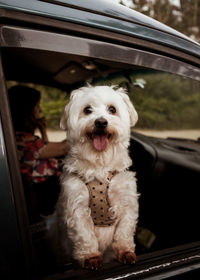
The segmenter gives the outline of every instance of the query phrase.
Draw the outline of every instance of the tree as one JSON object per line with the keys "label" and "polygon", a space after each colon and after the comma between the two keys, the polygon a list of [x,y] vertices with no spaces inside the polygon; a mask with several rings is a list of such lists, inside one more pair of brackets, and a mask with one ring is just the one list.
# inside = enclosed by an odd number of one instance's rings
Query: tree
{"label": "tree", "polygon": [[181,18],[177,17],[177,12],[178,14],[179,10],[177,6],[172,4],[170,0],[133,0],[133,5],[134,9],[140,12],[157,20],[167,25],[175,27],[179,25],[179,21],[180,19]]}
{"label": "tree", "polygon": [[172,0],[132,0],[134,9],[163,23],[179,31],[188,36],[192,37],[195,41],[200,41],[200,0],[179,0],[181,5],[175,5]]}
{"label": "tree", "polygon": [[180,0],[180,9],[182,16],[182,32],[189,36],[190,36],[195,40],[200,41],[200,28],[199,30],[200,22],[200,1],[198,0],[191,0],[183,1],[185,0]]}

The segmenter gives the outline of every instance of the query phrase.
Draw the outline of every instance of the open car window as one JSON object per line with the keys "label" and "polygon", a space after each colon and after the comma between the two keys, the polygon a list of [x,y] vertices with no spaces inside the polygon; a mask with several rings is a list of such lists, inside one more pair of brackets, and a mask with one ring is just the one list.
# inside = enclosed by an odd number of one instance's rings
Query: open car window
{"label": "open car window", "polygon": [[[141,259],[151,258],[151,253],[166,249],[174,249],[178,246],[189,246],[195,242],[199,242],[200,231],[197,225],[199,209],[198,199],[199,195],[198,184],[200,176],[200,128],[199,124],[200,84],[200,70],[194,66],[176,59],[123,46],[48,32],[30,30],[21,28],[11,28],[5,26],[2,52],[3,66],[8,89],[15,84],[29,85],[40,90],[42,94],[41,106],[48,123],[48,130],[50,138],[54,141],[64,139],[66,134],[59,127],[59,122],[64,106],[67,102],[71,91],[88,83],[94,85],[116,85],[126,89],[139,115],[139,121],[133,130],[129,150],[134,165],[130,168],[136,172],[138,181],[138,190],[140,194],[140,210],[138,227],[136,235],[136,253]],[[47,276],[53,273],[59,273],[59,267],[51,253],[50,246],[46,237],[51,224],[55,222],[53,217],[46,217],[41,221],[32,223],[29,216],[29,222],[36,262],[42,276]],[[72,266],[63,262],[62,269],[65,271]],[[19,188],[14,183],[13,188]]]}
{"label": "open car window", "polygon": [[140,69],[134,70],[134,68],[124,72],[111,74],[104,79],[94,81],[94,84],[101,84],[116,85],[120,87],[124,87],[127,91],[139,115],[139,119],[134,130],[142,133],[146,135],[164,138],[172,137],[193,139],[198,140],[200,134],[199,127],[199,100],[200,82],[186,77],[161,71],[150,69]]}

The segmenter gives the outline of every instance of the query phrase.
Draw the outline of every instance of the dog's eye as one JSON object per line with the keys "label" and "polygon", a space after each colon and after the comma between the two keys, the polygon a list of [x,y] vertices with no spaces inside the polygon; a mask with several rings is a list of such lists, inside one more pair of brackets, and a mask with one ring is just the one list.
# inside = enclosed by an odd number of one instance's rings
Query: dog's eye
{"label": "dog's eye", "polygon": [[110,105],[108,108],[109,113],[114,114],[116,113],[116,108],[114,106]]}
{"label": "dog's eye", "polygon": [[83,111],[86,115],[88,115],[92,113],[92,110],[91,106],[86,106]]}

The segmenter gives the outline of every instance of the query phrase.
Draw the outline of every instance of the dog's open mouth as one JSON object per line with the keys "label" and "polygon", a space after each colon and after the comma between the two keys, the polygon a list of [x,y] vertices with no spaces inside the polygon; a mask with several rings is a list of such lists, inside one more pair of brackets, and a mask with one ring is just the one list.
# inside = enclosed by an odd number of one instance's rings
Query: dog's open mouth
{"label": "dog's open mouth", "polygon": [[108,148],[109,144],[109,140],[111,136],[111,134],[102,132],[95,132],[91,133],[88,133],[89,138],[92,140],[93,145],[96,150],[100,152],[104,151]]}

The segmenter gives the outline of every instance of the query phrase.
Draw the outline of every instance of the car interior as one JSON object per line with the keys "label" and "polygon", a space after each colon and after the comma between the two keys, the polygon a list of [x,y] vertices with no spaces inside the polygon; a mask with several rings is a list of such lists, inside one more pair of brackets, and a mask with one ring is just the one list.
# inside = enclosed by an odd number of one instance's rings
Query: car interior
{"label": "car interior", "polygon": [[[200,191],[199,187],[200,175],[200,138],[190,139],[186,134],[184,138],[169,136],[164,138],[146,135],[141,132],[140,127],[135,127],[132,132],[129,150],[133,163],[131,170],[136,171],[140,201],[139,219],[136,237],[136,251],[138,255],[199,241],[200,229],[197,222],[200,209],[199,199]],[[139,116],[143,116],[140,110],[140,97],[145,87],[145,76],[158,73],[154,70],[139,66],[85,56],[31,49],[10,47],[2,49],[3,68],[8,86],[10,81],[21,84],[41,85],[48,86],[62,90],[69,96],[70,91],[86,84],[116,84],[125,87],[134,103],[132,92],[138,93],[135,106],[138,110]],[[38,214],[34,208],[37,203],[38,198],[35,192],[35,185],[27,186],[27,182],[23,181],[31,232],[36,259],[41,275],[49,273],[51,259],[52,264],[51,269],[59,270],[46,237],[50,226],[54,221],[52,217],[40,220]],[[195,90],[200,96],[200,86],[195,84]],[[68,265],[64,263],[65,270]],[[161,126],[160,131],[165,130]]]}

